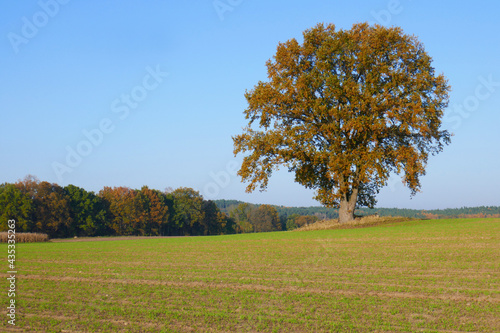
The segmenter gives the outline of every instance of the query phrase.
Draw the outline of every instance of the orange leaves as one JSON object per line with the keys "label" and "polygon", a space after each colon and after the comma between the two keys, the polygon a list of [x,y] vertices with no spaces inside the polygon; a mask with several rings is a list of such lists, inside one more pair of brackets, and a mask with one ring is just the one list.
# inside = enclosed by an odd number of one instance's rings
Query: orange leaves
{"label": "orange leaves", "polygon": [[[449,140],[449,132],[439,130],[442,110],[447,104],[449,87],[443,75],[436,76],[429,57],[416,37],[404,34],[400,28],[389,28],[363,23],[354,25],[351,30],[335,30],[335,26],[321,24],[304,32],[304,41],[301,46],[295,39],[279,44],[273,61],[267,61],[269,82],[261,82],[246,95],[248,107],[245,113],[250,122],[244,133],[233,138],[235,154],[247,151],[239,174],[244,181],[250,181],[247,190],[252,191],[259,185],[264,189],[273,170],[280,163],[296,174],[296,181],[307,187],[317,189],[317,199],[328,205],[338,204],[341,198],[355,196],[359,188],[369,189],[372,196],[387,180],[391,171],[405,171],[404,180],[414,193],[420,187],[419,176],[424,175],[428,152],[439,152]],[[250,127],[258,118],[262,131],[254,131]]]}

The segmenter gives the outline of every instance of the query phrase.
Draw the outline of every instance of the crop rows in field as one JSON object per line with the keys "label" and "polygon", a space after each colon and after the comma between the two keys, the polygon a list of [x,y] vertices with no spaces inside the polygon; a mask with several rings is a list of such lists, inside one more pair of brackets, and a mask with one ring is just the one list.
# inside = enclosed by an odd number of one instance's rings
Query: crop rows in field
{"label": "crop rows in field", "polygon": [[26,244],[19,245],[19,326],[31,330],[63,331],[184,332],[211,331],[292,331],[299,332],[322,331],[443,331],[448,332],[471,331],[492,332],[499,331],[499,279],[498,240],[500,219],[470,219],[465,220],[413,221],[390,226],[360,229],[204,237],[128,240],[101,242]]}

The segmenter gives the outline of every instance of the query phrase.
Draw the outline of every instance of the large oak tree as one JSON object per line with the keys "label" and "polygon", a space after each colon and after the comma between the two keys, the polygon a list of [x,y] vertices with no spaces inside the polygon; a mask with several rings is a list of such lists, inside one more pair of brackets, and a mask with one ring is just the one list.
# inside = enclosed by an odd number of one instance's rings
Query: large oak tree
{"label": "large oak tree", "polygon": [[354,24],[350,30],[336,30],[335,26],[321,24],[304,32],[302,45],[295,39],[279,44],[274,59],[267,61],[268,81],[259,83],[245,95],[248,103],[245,115],[249,122],[243,133],[234,137],[234,154],[247,153],[238,174],[249,183],[246,191],[254,191],[258,185],[264,190],[272,173],[281,164],[295,174],[295,181],[316,191],[316,199],[328,207],[338,207],[340,222],[352,220],[356,206],[374,207],[375,195],[386,184],[392,172],[400,174],[413,195],[421,189],[420,178],[424,174],[428,157],[441,151],[450,141],[450,134],[441,128],[441,119],[448,102],[449,85],[443,75],[437,75],[431,64],[432,60],[417,37],[404,34],[399,27],[388,28],[378,25],[363,24]]}

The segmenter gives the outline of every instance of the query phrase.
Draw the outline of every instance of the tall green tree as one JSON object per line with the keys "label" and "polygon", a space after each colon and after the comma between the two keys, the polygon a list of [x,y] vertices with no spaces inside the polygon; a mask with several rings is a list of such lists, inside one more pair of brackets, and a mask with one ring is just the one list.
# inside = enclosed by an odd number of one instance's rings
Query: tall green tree
{"label": "tall green tree", "polygon": [[173,208],[174,207],[173,223],[177,228],[180,235],[198,235],[203,234],[202,222],[204,217],[204,213],[202,209],[203,199],[199,192],[191,188],[182,187],[175,190],[171,193],[174,200]]}
{"label": "tall green tree", "polygon": [[100,236],[108,234],[109,230],[106,224],[107,214],[103,200],[92,192],[89,192],[82,188],[73,185],[69,185],[63,188],[69,201],[70,215],[73,222],[75,231],[77,236]]}
{"label": "tall green tree", "polygon": [[8,220],[14,219],[16,222],[16,231],[21,232],[25,232],[29,230],[32,225],[33,208],[32,201],[28,194],[24,193],[17,187],[13,184],[5,183],[0,185],[0,231],[4,231],[8,230],[7,224]]}
{"label": "tall green tree", "polygon": [[203,229],[203,235],[216,235],[221,234],[225,227],[225,221],[218,208],[214,202],[210,200],[204,200],[202,204],[203,218],[201,222]]}
{"label": "tall green tree", "polygon": [[246,191],[254,191],[258,185],[264,190],[274,169],[282,164],[295,174],[295,181],[316,191],[315,198],[328,207],[339,207],[339,221],[345,222],[353,219],[356,206],[374,207],[379,189],[386,185],[391,173],[401,174],[412,195],[421,190],[420,178],[424,175],[428,157],[441,151],[450,141],[450,134],[441,128],[443,109],[447,106],[449,86],[444,75],[436,75],[430,57],[417,37],[405,34],[399,27],[388,28],[378,25],[363,24],[354,24],[350,30],[337,30],[334,25],[319,25],[304,32],[302,45],[295,39],[279,44],[274,59],[267,62],[268,81],[259,83],[245,94],[248,104],[245,115],[249,123],[243,134],[234,137],[234,154],[247,153],[238,174],[249,183]]}

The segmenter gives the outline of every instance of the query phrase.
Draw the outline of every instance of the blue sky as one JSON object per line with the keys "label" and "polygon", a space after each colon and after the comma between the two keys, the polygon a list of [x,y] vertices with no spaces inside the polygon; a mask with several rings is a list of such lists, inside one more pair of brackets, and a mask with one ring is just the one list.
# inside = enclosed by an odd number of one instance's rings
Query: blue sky
{"label": "blue sky", "polygon": [[293,38],[301,39],[302,32],[320,22],[333,23],[339,28],[348,29],[356,22],[366,22],[401,26],[406,33],[416,35],[424,44],[438,73],[445,73],[453,90],[444,126],[455,134],[451,143],[441,154],[430,158],[426,175],[422,180],[422,192],[412,197],[396,175],[380,193],[378,206],[425,209],[483,205],[500,205],[500,109],[500,24],[498,20],[500,5],[494,1],[471,2],[390,0],[378,1],[276,1],[246,0],[150,1],[42,0],[38,1],[10,1],[3,4],[0,14],[0,134],[0,182],[14,182],[29,174],[62,185],[72,184],[95,191],[107,186],[151,187],[162,190],[168,187],[192,187],[209,199],[237,199],[250,202],[297,206],[317,205],[312,192],[293,182],[293,176],[283,170],[272,176],[267,192],[247,194],[235,171],[242,158],[233,156],[232,136],[240,133],[246,124],[243,114],[246,104],[243,92],[267,77],[265,62],[274,55],[278,43]]}

